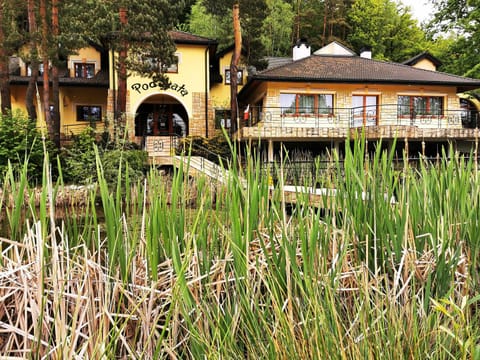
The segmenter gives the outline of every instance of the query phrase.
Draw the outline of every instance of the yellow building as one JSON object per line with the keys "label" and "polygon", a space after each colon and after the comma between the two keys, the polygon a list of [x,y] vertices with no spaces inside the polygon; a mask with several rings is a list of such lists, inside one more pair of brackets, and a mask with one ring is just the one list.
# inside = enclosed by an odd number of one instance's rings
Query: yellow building
{"label": "yellow building", "polygon": [[[107,110],[107,96],[109,83],[108,78],[108,64],[104,66],[101,49],[93,47],[80,49],[77,54],[69,57],[65,65],[60,71],[59,83],[60,91],[59,95],[61,123],[61,138],[65,139],[72,134],[78,133],[88,125],[96,127],[100,130],[103,126],[103,120]],[[11,74],[10,78],[12,107],[13,111],[20,110],[26,112],[26,91],[31,73],[30,67],[18,57],[13,57],[10,61]],[[36,89],[37,95],[35,102],[40,98],[43,91],[43,66],[40,66]],[[37,103],[39,127],[45,127],[42,116],[43,111],[42,105]]]}
{"label": "yellow building", "polygon": [[[234,49],[234,45],[218,52],[215,56],[215,64],[213,68],[214,72],[214,80],[212,85],[210,94],[214,108],[215,122],[215,129],[226,128],[227,130],[231,128],[230,109],[231,105],[230,82],[230,65]],[[238,91],[240,90],[246,82],[248,73],[246,64],[241,61],[238,67],[237,79]]]}
{"label": "yellow building", "polygon": [[[228,113],[230,101],[229,66],[231,55],[231,48],[217,54],[217,41],[179,31],[169,32],[176,46],[175,54],[177,61],[166,71],[171,84],[166,90],[151,80],[131,73],[127,79],[126,133],[130,140],[145,147],[152,157],[170,157],[179,139],[184,136],[194,136],[211,137],[218,133],[222,125],[227,126],[228,118],[222,124],[218,119],[221,114]],[[78,133],[88,125],[93,125],[102,131],[105,119],[112,125],[118,88],[118,75],[115,70],[117,55],[107,50],[92,46],[80,50],[66,61],[60,77],[60,99],[61,139],[67,139],[72,134]],[[30,74],[29,65],[24,63],[19,56],[10,60],[12,106],[13,110],[19,109],[25,111],[25,96]],[[42,94],[43,77],[41,68],[37,83],[38,95]],[[240,76],[239,89],[247,77],[243,66],[239,71]],[[41,116],[43,110],[37,107],[40,119],[39,126],[43,126]]]}
{"label": "yellow building", "polygon": [[249,115],[237,135],[240,140],[257,142],[264,151],[265,157],[272,161],[280,148],[295,149],[306,149],[316,154],[332,147],[339,148],[340,144],[364,132],[367,140],[383,139],[387,144],[397,138],[408,150],[434,152],[441,144],[452,141],[463,147],[472,143],[478,136],[477,124],[462,108],[458,94],[480,87],[480,80],[461,77],[435,71],[437,65],[431,56],[420,56],[407,65],[373,60],[369,48],[359,56],[352,51],[337,43],[332,43],[312,54],[309,45],[300,42],[294,47],[293,58],[276,60],[267,70],[253,74],[238,95],[241,106],[249,109]]}
{"label": "yellow building", "polygon": [[[450,75],[436,71],[439,62],[428,53],[424,53],[402,64],[372,60],[369,48],[359,56],[339,43],[334,42],[311,54],[311,48],[304,42],[300,42],[294,47],[293,58],[269,58],[269,69],[248,74],[246,64],[240,64],[238,77],[240,128],[235,134],[240,140],[257,142],[270,161],[281,146],[320,152],[325,148],[338,147],[349,138],[357,136],[361,129],[370,140],[383,139],[387,143],[396,138],[406,146],[418,151],[450,141],[467,148],[478,134],[478,112],[473,102],[465,97],[461,102],[459,94],[469,90],[480,88],[480,80]],[[132,74],[127,78],[126,135],[133,141],[148,150],[150,156],[168,163],[179,139],[185,136],[212,137],[219,133],[222,127],[230,128],[230,64],[233,47],[218,52],[216,40],[173,30],[170,34],[176,46],[176,62],[166,71],[171,85],[165,89],[149,79]],[[118,77],[115,71],[116,54],[91,45],[68,57],[60,77],[60,98],[61,138],[66,139],[91,124],[101,131],[106,119],[112,128],[118,85]],[[11,58],[11,92],[13,109],[25,109],[25,93],[30,76],[28,64],[23,63],[20,58]],[[43,78],[39,76],[37,84],[41,95]]]}

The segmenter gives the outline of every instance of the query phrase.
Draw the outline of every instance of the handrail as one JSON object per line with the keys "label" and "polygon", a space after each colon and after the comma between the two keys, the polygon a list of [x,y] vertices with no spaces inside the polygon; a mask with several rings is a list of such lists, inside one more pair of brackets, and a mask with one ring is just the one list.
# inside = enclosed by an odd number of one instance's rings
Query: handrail
{"label": "handrail", "polygon": [[224,157],[217,153],[212,151],[209,149],[205,147],[195,143],[192,141],[191,143],[192,149],[194,148],[210,155],[217,160],[218,159],[225,164],[227,164],[229,163],[229,159]]}
{"label": "handrail", "polygon": [[467,111],[463,109],[453,110],[444,109],[439,112],[430,112],[418,113],[407,111],[399,104],[383,104],[367,106],[346,108],[306,108],[308,107],[292,109],[283,107],[250,107],[247,119],[241,121],[241,127],[252,127],[260,123],[269,127],[300,127],[323,128],[327,127],[344,128],[355,128],[365,126],[414,126],[422,128],[475,128],[480,127],[480,119],[478,111]]}

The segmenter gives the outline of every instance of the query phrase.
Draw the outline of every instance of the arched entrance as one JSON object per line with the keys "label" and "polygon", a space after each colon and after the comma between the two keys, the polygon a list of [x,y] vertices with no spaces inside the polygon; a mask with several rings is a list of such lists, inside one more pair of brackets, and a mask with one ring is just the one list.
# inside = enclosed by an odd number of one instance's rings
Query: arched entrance
{"label": "arched entrance", "polygon": [[135,137],[162,136],[169,136],[184,137],[188,135],[188,114],[184,107],[179,101],[172,97],[164,94],[160,94],[149,97],[139,107],[135,115]]}
{"label": "arched entrance", "polygon": [[188,113],[182,104],[173,97],[165,94],[158,94],[150,97],[143,101],[136,111],[135,118],[135,136],[137,140],[148,153],[150,157],[165,159],[161,162],[168,163],[169,159],[174,154],[180,138],[188,135],[189,131],[189,124]]}

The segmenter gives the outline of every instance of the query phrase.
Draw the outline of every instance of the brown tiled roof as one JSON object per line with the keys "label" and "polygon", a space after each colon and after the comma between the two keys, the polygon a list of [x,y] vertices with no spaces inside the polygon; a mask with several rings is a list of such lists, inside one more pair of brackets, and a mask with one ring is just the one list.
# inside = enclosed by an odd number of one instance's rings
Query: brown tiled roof
{"label": "brown tiled roof", "polygon": [[406,65],[369,59],[357,56],[337,56],[313,55],[303,59],[257,73],[251,76],[250,81],[272,81],[305,82],[362,83],[404,84],[456,86],[462,91],[480,88],[480,79],[473,79],[439,72],[420,69]]}
{"label": "brown tiled roof", "polygon": [[270,69],[285,65],[285,64],[289,64],[293,62],[293,59],[290,57],[267,57],[266,60],[268,64],[266,69]]}
{"label": "brown tiled roof", "polygon": [[196,44],[215,44],[218,42],[215,40],[185,32],[179,31],[170,31],[169,33],[172,39],[177,43]]}

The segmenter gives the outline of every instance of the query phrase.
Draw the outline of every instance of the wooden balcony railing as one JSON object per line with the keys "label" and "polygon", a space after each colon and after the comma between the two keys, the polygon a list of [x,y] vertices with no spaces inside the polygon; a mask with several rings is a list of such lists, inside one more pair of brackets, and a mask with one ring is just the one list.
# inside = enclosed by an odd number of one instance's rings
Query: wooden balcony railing
{"label": "wooden balcony railing", "polygon": [[451,129],[476,128],[480,126],[480,120],[478,112],[459,110],[445,110],[435,113],[417,113],[406,111],[397,104],[351,108],[317,109],[296,109],[295,113],[287,109],[279,107],[259,108],[251,107],[248,118],[241,122],[241,127],[249,127],[258,126],[268,128],[341,128],[345,129],[375,126],[411,126],[428,129]]}

